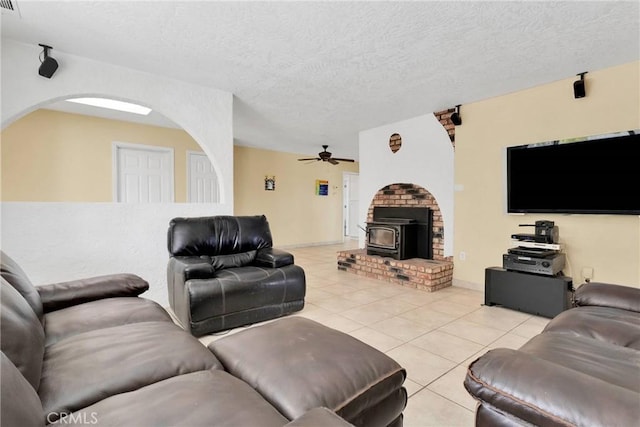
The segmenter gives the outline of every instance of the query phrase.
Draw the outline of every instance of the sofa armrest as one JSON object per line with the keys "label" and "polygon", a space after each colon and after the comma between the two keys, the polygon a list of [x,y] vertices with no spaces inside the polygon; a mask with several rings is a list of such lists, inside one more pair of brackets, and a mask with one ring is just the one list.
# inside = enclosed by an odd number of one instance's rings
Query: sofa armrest
{"label": "sofa armrest", "polygon": [[602,425],[635,425],[640,417],[640,409],[637,392],[621,387],[518,350],[501,348],[490,351],[472,363],[469,367],[464,383],[465,388],[476,400],[498,412],[524,421],[526,425]]}
{"label": "sofa armrest", "polygon": [[169,274],[175,277],[179,277],[183,283],[191,279],[207,279],[215,277],[216,268],[212,265],[211,257],[172,257],[169,259],[168,270]]}
{"label": "sofa armrest", "polygon": [[579,306],[600,306],[616,308],[637,312],[640,312],[640,288],[610,284],[593,282],[589,282],[579,287],[575,293],[575,303]]}
{"label": "sofa armrest", "polygon": [[43,306],[45,312],[49,312],[76,305],[96,300],[115,297],[136,297],[150,288],[148,282],[138,276],[131,274],[115,274],[45,285],[37,287]]}
{"label": "sofa armrest", "polygon": [[294,264],[294,258],[292,254],[288,252],[281,250],[277,249],[270,247],[272,248],[263,248],[258,250],[256,256],[254,263],[255,265],[264,267],[273,268],[277,268],[282,267],[288,265]]}
{"label": "sofa armrest", "polygon": [[301,416],[285,425],[285,427],[353,427],[353,424],[349,423],[328,408],[320,407],[309,410]]}

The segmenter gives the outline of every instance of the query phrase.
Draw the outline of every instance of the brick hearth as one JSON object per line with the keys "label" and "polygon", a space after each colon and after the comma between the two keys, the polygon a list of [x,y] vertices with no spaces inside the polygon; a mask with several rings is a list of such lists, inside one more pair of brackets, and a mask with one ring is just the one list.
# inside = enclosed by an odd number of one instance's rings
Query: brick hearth
{"label": "brick hearth", "polygon": [[357,249],[353,250],[338,251],[338,269],[359,275],[431,292],[439,290],[452,285],[453,271],[453,262],[446,260],[430,260],[417,258],[404,260],[396,260],[391,258],[372,255],[367,255],[365,249]]}

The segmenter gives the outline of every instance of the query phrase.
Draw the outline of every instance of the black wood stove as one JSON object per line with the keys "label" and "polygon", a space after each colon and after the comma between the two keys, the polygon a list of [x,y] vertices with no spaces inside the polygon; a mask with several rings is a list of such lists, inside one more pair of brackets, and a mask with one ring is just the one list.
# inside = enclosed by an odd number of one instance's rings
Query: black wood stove
{"label": "black wood stove", "polygon": [[430,208],[378,207],[374,207],[372,222],[367,223],[367,254],[390,257],[399,260],[414,258],[421,258],[432,259],[432,230],[431,222],[432,214]]}

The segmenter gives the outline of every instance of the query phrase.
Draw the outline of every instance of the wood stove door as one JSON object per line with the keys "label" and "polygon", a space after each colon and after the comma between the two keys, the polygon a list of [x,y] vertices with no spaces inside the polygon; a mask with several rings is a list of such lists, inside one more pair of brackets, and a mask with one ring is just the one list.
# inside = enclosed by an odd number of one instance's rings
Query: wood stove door
{"label": "wood stove door", "polygon": [[373,225],[368,227],[368,237],[367,246],[390,251],[397,251],[399,234],[398,230],[394,227],[378,226]]}

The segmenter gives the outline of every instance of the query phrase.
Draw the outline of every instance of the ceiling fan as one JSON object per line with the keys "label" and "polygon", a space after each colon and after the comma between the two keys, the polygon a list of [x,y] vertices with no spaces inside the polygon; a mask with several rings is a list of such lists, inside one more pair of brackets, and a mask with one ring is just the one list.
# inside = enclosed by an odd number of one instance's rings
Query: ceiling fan
{"label": "ceiling fan", "polygon": [[318,157],[310,158],[302,158],[297,160],[302,161],[313,161],[311,160],[319,161],[328,162],[336,166],[340,162],[354,162],[354,159],[338,158],[332,157],[332,153],[327,151],[328,145],[322,145],[323,151],[318,153]]}

